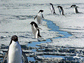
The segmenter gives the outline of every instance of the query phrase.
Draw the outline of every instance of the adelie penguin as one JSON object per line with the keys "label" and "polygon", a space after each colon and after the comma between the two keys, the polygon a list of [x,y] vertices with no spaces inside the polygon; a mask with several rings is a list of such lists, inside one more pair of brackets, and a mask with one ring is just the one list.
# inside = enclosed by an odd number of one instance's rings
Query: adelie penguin
{"label": "adelie penguin", "polygon": [[[23,63],[23,62],[24,61],[24,63],[29,63],[28,62],[28,60],[25,54],[24,54],[18,41],[18,37],[15,35],[13,35],[10,42],[8,51],[7,52],[5,55],[2,63],[6,63],[4,62],[11,63]],[[22,62],[22,55],[24,56],[24,59]]]}
{"label": "adelie penguin", "polygon": [[44,19],[44,17],[42,13],[43,13],[43,10],[39,10],[38,14],[34,17],[34,19],[37,18],[37,23],[42,25],[42,19]]}
{"label": "adelie penguin", "polygon": [[62,7],[63,6],[57,6],[59,10],[59,13],[62,15],[64,15],[64,11]]}
{"label": "adelie penguin", "polygon": [[50,3],[51,7],[50,8],[52,14],[56,14],[55,11],[54,7],[52,3]]}
{"label": "adelie penguin", "polygon": [[34,34],[34,38],[38,38],[41,37],[40,32],[40,30],[38,29],[42,29],[38,27],[38,25],[33,21],[30,23],[32,27],[32,33]]}
{"label": "adelie penguin", "polygon": [[15,34],[13,37],[12,35],[11,41],[9,46],[8,57],[8,63],[22,63],[22,50],[20,45],[18,41],[18,38]]}
{"label": "adelie penguin", "polygon": [[79,13],[78,8],[77,10],[78,6],[74,5],[71,5],[71,8],[75,8],[74,11],[75,9],[75,13]]}

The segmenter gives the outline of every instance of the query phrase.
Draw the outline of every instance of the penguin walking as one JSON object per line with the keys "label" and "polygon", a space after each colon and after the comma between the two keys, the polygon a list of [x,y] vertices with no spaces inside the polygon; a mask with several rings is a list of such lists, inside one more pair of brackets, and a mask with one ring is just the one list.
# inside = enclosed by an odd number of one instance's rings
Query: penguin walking
{"label": "penguin walking", "polygon": [[40,30],[38,29],[42,29],[38,27],[38,25],[33,21],[30,23],[32,27],[32,33],[34,34],[34,38],[38,38],[41,37],[40,32]]}
{"label": "penguin walking", "polygon": [[72,7],[75,8],[75,13],[79,13],[78,8],[77,10],[78,6],[74,5],[71,5],[71,9]]}
{"label": "penguin walking", "polygon": [[43,10],[39,10],[38,14],[33,18],[36,19],[37,17],[37,23],[42,25],[42,19],[44,19],[44,17],[42,13],[43,13]]}
{"label": "penguin walking", "polygon": [[54,7],[52,3],[50,3],[51,7],[50,8],[52,14],[56,14],[55,11]]}
{"label": "penguin walking", "polygon": [[11,41],[9,45],[8,54],[8,63],[22,63],[22,50],[20,45],[18,41],[18,38],[15,34],[13,37],[12,35]]}
{"label": "penguin walking", "polygon": [[64,15],[64,11],[62,7],[63,6],[57,6],[59,10],[59,13],[62,15]]}

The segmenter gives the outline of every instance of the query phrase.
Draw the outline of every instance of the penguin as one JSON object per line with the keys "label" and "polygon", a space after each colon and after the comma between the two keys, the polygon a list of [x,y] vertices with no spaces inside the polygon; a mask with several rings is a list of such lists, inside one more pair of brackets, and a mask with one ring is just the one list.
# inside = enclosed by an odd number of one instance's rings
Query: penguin
{"label": "penguin", "polygon": [[43,13],[43,10],[39,10],[38,14],[34,17],[34,21],[37,17],[37,23],[42,25],[42,19],[44,19],[44,17],[42,13]]}
{"label": "penguin", "polygon": [[56,14],[55,11],[54,7],[52,3],[50,3],[51,7],[50,8],[52,14]]}
{"label": "penguin", "polygon": [[64,11],[62,7],[63,6],[57,6],[59,10],[59,13],[62,15],[64,15]]}
{"label": "penguin", "polygon": [[75,5],[71,5],[71,9],[73,6],[75,9],[75,13],[79,13],[77,8],[79,7]]}
{"label": "penguin", "polygon": [[38,38],[41,37],[40,32],[40,30],[38,29],[42,29],[38,27],[38,25],[33,21],[30,23],[32,27],[32,33],[34,34],[34,38]]}
{"label": "penguin", "polygon": [[[24,52],[21,50],[21,47],[20,44],[18,43],[18,37],[15,35],[12,36],[11,41],[10,41],[9,48],[3,59],[2,63],[18,63],[19,62],[19,63],[22,63],[23,62],[23,63],[28,63],[28,60],[27,57]],[[24,58],[22,59],[22,57]],[[17,56],[19,56],[17,57]],[[18,55],[17,55],[18,54]],[[23,60],[23,61],[22,61]]]}
{"label": "penguin", "polygon": [[8,54],[8,63],[22,63],[22,50],[20,45],[18,41],[18,38],[15,34],[13,37],[12,35],[11,41],[9,45]]}

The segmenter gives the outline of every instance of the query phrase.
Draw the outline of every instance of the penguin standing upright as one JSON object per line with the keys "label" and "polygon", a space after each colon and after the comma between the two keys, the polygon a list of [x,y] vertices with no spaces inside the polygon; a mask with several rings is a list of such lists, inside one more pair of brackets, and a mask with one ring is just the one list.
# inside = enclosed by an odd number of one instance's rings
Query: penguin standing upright
{"label": "penguin standing upright", "polygon": [[[10,44],[9,44],[9,48],[3,59],[2,63],[22,63],[23,62],[23,63],[28,63],[28,60],[27,57],[24,52],[21,50],[21,47],[20,44],[18,43],[18,37],[15,35],[12,36]],[[22,59],[22,57],[24,58]],[[23,61],[22,61],[23,60]]]}
{"label": "penguin standing upright", "polygon": [[38,27],[38,25],[33,21],[30,23],[32,27],[32,33],[34,34],[34,38],[38,38],[41,37],[40,32],[40,30],[38,29],[42,29]]}
{"label": "penguin standing upright", "polygon": [[13,37],[12,35],[11,41],[9,45],[8,54],[8,63],[22,63],[22,50],[20,45],[18,41],[18,38],[15,34]]}
{"label": "penguin standing upright", "polygon": [[64,15],[64,11],[62,7],[63,6],[57,6],[59,10],[59,13],[62,15]]}
{"label": "penguin standing upright", "polygon": [[55,11],[54,7],[52,3],[50,3],[51,7],[50,8],[52,14],[56,14]]}
{"label": "penguin standing upright", "polygon": [[38,14],[34,17],[34,19],[37,18],[37,22],[38,24],[42,24],[42,20],[44,17],[42,13],[43,13],[43,10],[39,10]]}
{"label": "penguin standing upright", "polygon": [[77,8],[79,7],[75,5],[71,5],[71,9],[72,7],[75,8],[75,13],[79,13]]}

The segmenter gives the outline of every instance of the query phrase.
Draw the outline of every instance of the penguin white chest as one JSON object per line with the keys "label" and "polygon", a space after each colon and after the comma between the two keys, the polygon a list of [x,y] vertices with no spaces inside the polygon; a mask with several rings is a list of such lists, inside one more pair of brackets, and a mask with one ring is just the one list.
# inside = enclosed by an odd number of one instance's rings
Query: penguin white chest
{"label": "penguin white chest", "polygon": [[52,14],[53,14],[54,11],[51,5],[50,9]]}
{"label": "penguin white chest", "polygon": [[59,7],[58,10],[59,8],[59,13],[62,14],[62,11]]}
{"label": "penguin white chest", "polygon": [[33,35],[34,33],[34,38],[37,38],[38,31],[34,24],[33,23],[32,29]]}
{"label": "penguin white chest", "polygon": [[36,33],[37,30],[34,24],[33,23],[32,30],[33,34]]}
{"label": "penguin white chest", "polygon": [[37,16],[37,20],[38,24],[42,24],[42,16],[41,11]]}
{"label": "penguin white chest", "polygon": [[8,63],[22,63],[22,52],[21,47],[18,42],[15,42],[13,40],[9,47],[8,58]]}

